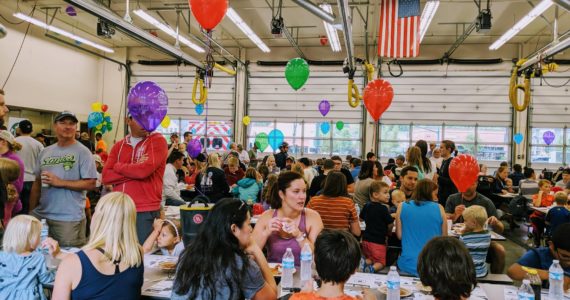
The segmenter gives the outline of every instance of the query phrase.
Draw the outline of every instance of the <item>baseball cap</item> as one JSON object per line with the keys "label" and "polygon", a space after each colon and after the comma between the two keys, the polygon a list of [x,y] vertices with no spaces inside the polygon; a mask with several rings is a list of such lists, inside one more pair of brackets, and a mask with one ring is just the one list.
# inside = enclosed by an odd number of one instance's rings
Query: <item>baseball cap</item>
{"label": "baseball cap", "polygon": [[78,120],[76,116],[72,112],[66,111],[64,111],[57,114],[54,120],[54,122],[57,122],[62,120],[68,118],[72,120],[76,123],[78,122]]}
{"label": "baseball cap", "polygon": [[103,164],[102,159],[99,155],[95,154],[93,155],[95,162],[97,162],[101,164]]}
{"label": "baseball cap", "polygon": [[205,154],[204,153],[200,153],[200,155],[199,153],[195,160],[199,161],[200,162],[206,162],[207,160],[207,158]]}
{"label": "baseball cap", "polygon": [[4,140],[10,144],[13,145],[16,143],[14,136],[8,131],[6,130],[1,130],[0,133],[0,139],[3,140]]}
{"label": "baseball cap", "polygon": [[28,134],[26,133],[31,133],[33,129],[32,123],[28,120],[21,120],[23,121],[19,122],[18,126],[22,132]]}

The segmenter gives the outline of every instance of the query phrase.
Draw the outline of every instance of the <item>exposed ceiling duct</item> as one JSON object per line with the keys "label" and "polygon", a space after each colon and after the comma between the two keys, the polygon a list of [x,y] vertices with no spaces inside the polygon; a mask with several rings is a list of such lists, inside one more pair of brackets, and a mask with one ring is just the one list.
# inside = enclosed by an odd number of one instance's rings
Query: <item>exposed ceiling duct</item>
{"label": "exposed ceiling duct", "polygon": [[347,54],[348,66],[350,70],[354,70],[354,66],[355,62],[354,57],[354,46],[352,32],[352,18],[350,15],[349,9],[348,0],[338,0],[338,5],[341,21],[342,26],[344,33],[344,37]]}
{"label": "exposed ceiling duct", "polygon": [[160,39],[154,36],[148,32],[133,25],[127,22],[105,7],[98,4],[93,1],[87,0],[64,0],[64,1],[77,7],[112,24],[119,30],[129,36],[163,52],[186,63],[193,65],[199,68],[205,68],[202,62]]}
{"label": "exposed ceiling duct", "polygon": [[304,8],[308,11],[321,19],[326,22],[334,25],[335,23],[335,16],[332,14],[322,9],[310,1],[308,0],[291,0],[295,3]]}

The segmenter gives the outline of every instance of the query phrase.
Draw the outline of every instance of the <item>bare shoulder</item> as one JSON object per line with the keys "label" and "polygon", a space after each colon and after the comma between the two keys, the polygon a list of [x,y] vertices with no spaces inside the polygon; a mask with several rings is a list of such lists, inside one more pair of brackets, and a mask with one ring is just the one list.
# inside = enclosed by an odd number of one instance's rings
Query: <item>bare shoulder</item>
{"label": "bare shoulder", "polygon": [[310,208],[305,208],[305,213],[308,218],[321,218],[319,213],[316,211]]}
{"label": "bare shoulder", "polygon": [[264,223],[268,222],[273,216],[273,213],[276,211],[273,209],[269,209],[259,216],[258,219],[257,224]]}

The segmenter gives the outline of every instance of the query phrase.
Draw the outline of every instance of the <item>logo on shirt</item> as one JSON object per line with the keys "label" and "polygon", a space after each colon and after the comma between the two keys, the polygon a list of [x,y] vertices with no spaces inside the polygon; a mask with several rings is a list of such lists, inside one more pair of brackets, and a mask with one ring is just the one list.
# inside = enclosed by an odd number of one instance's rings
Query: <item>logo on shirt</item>
{"label": "logo on shirt", "polygon": [[53,166],[57,165],[62,164],[65,171],[68,171],[72,169],[76,162],[76,159],[74,154],[68,154],[64,156],[49,157],[45,158],[44,158],[41,165],[44,166]]}

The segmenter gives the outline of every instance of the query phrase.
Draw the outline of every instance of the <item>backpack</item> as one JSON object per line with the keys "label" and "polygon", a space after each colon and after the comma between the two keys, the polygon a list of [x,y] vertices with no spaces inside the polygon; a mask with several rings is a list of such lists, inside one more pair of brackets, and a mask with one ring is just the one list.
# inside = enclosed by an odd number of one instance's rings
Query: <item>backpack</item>
{"label": "backpack", "polygon": [[528,216],[528,212],[529,208],[528,203],[529,200],[525,197],[520,195],[515,197],[510,201],[509,205],[509,210],[513,217],[518,218],[525,218]]}
{"label": "backpack", "polygon": [[495,178],[491,176],[484,175],[480,175],[479,177],[478,175],[478,182],[477,191],[480,195],[481,194],[490,199],[493,199],[492,189],[495,181]]}

